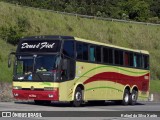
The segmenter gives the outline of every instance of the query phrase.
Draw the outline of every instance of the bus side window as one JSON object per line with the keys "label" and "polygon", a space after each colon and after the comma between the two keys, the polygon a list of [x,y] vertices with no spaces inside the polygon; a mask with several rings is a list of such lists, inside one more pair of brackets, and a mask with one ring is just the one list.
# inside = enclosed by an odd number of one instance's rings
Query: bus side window
{"label": "bus side window", "polygon": [[82,43],[78,43],[77,41],[76,48],[77,56],[76,57],[77,59],[82,60],[83,54],[83,48]]}
{"label": "bus side window", "polygon": [[69,57],[74,58],[74,41],[64,41],[63,50],[63,54]]}
{"label": "bus side window", "polygon": [[143,59],[144,69],[149,69],[149,57],[145,55],[144,54]]}
{"label": "bus side window", "polygon": [[133,57],[134,67],[137,67],[137,57],[135,53]]}
{"label": "bus side window", "polygon": [[103,62],[105,63],[109,63],[109,52],[108,48],[103,48]]}
{"label": "bus side window", "polygon": [[88,60],[88,44],[83,43],[83,60]]}
{"label": "bus side window", "polygon": [[129,53],[125,52],[124,58],[125,66],[129,66]]}
{"label": "bus side window", "polygon": [[138,68],[142,68],[142,56],[143,55],[139,54],[137,56],[137,66]]}
{"label": "bus side window", "polygon": [[90,60],[91,62],[95,62],[95,47],[94,46],[90,46],[89,51],[90,55],[89,53]]}
{"label": "bus side window", "polygon": [[103,62],[106,63],[113,64],[113,50],[110,48],[103,48]]}
{"label": "bus side window", "polygon": [[101,62],[101,47],[100,46],[96,46],[96,60],[97,62]]}
{"label": "bus side window", "polygon": [[133,53],[129,53],[129,66],[131,67],[135,66],[133,64],[134,62],[133,57]]}
{"label": "bus side window", "polygon": [[114,52],[115,64],[119,65],[123,65],[123,51],[119,50],[115,50]]}

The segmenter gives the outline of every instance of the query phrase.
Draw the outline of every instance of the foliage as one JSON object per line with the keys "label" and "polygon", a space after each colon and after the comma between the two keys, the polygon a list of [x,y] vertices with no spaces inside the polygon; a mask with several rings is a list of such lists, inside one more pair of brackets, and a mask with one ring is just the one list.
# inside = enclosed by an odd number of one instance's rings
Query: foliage
{"label": "foliage", "polygon": [[[150,52],[150,56],[151,76],[152,79],[160,79],[160,53],[159,55],[160,47],[160,26],[154,26],[138,24],[126,23],[115,22],[107,21],[92,19],[88,19],[71,16],[49,12],[42,10],[32,9],[10,4],[8,3],[0,2],[0,42],[0,80],[6,81],[11,81],[12,75],[12,69],[7,69],[7,60],[10,49],[15,49],[16,47],[12,45],[7,43],[8,38],[17,38],[15,39],[10,39],[12,44],[16,44],[19,39],[19,37],[23,36],[42,35],[69,35],[82,38],[89,39],[94,41],[98,41],[128,48],[147,50]],[[101,11],[99,11],[98,15],[102,14],[103,15],[105,14]],[[124,19],[127,18],[127,12],[126,15],[124,13]],[[114,4],[116,3],[111,3]],[[122,11],[117,11],[120,12]],[[114,13],[117,14],[119,13]]]}
{"label": "foliage", "polygon": [[150,87],[150,92],[152,93],[156,93],[154,92],[159,93],[160,93],[160,86],[159,88],[160,84],[160,81],[158,80],[151,80]]}
{"label": "foliage", "polygon": [[[147,21],[150,19],[148,18],[156,17],[160,18],[160,0],[2,0],[5,1],[22,5],[35,7],[49,9],[58,11],[62,11],[73,13],[83,14],[88,15],[92,15],[102,17],[109,17],[121,19],[127,19],[139,21]],[[150,22],[155,22],[153,21],[152,21]]]}
{"label": "foliage", "polygon": [[16,23],[17,21],[17,24],[13,26],[14,25],[6,26],[1,26],[0,29],[0,37],[7,42],[11,44],[16,45],[19,41],[19,40],[23,35],[25,31],[26,33],[26,30],[28,30],[30,26],[30,24],[27,19],[23,16],[24,17],[18,17]]}

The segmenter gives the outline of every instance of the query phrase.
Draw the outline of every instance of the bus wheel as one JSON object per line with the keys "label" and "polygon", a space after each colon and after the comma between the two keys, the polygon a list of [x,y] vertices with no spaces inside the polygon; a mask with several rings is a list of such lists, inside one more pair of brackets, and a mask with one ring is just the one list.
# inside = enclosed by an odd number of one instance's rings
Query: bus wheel
{"label": "bus wheel", "polygon": [[83,100],[82,91],[80,87],[77,87],[75,91],[74,97],[73,106],[78,107],[82,106],[81,105]]}
{"label": "bus wheel", "polygon": [[137,101],[138,95],[138,91],[134,90],[133,89],[131,95],[130,93],[130,97],[129,104],[131,105],[135,105]]}
{"label": "bus wheel", "polygon": [[129,103],[130,94],[128,89],[125,89],[122,102],[123,105],[128,105]]}

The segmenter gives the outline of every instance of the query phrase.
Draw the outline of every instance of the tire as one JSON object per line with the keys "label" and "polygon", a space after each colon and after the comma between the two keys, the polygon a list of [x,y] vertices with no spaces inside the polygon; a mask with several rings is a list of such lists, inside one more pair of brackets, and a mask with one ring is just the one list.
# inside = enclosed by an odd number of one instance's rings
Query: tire
{"label": "tire", "polygon": [[129,103],[130,93],[128,89],[125,89],[122,102],[122,105],[128,105]]}
{"label": "tire", "polygon": [[130,97],[129,104],[131,105],[135,105],[137,102],[138,95],[138,91],[134,90],[133,89],[131,95],[130,93]]}
{"label": "tire", "polygon": [[79,87],[77,87],[75,91],[73,105],[75,107],[80,107],[83,101],[82,89]]}

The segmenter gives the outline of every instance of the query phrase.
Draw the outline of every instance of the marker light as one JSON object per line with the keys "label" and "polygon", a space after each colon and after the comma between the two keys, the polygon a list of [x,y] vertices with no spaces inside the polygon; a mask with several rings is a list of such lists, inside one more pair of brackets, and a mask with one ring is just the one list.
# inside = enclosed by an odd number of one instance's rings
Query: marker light
{"label": "marker light", "polygon": [[14,96],[17,97],[18,95],[18,93],[14,93]]}
{"label": "marker light", "polygon": [[48,94],[49,99],[50,98],[53,98],[55,96],[51,94]]}

